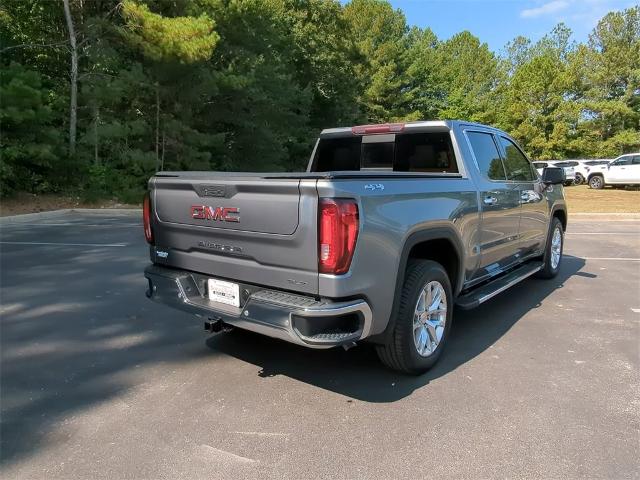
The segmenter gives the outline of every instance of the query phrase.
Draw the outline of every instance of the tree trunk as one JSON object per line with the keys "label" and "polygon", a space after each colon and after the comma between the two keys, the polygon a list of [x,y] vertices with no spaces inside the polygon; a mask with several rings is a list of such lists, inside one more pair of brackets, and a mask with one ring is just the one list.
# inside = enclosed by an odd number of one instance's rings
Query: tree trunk
{"label": "tree trunk", "polygon": [[78,72],[78,56],[76,40],[76,34],[70,9],[69,0],[63,0],[65,17],[69,34],[70,47],[71,53],[70,92],[70,105],[69,128],[69,152],[70,156],[75,156],[76,147],[77,113],[77,94]]}
{"label": "tree trunk", "polygon": [[97,106],[95,110],[94,127],[94,161],[95,165],[99,165],[100,162],[99,157],[99,141],[98,128],[100,116],[100,110]]}
{"label": "tree trunk", "polygon": [[163,171],[164,169],[165,149],[165,132],[163,128],[162,135],[162,151],[161,160],[160,171]]}
{"label": "tree trunk", "polygon": [[157,81],[155,85],[156,89],[156,118],[155,141],[156,166],[156,171],[160,171],[159,148],[159,135],[160,113],[160,105],[159,86]]}

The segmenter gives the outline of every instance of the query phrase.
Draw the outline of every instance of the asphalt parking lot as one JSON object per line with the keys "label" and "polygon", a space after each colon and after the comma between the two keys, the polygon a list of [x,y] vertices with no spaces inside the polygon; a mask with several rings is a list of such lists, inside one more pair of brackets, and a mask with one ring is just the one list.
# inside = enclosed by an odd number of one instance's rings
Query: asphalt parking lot
{"label": "asphalt parking lot", "polygon": [[471,312],[457,311],[449,346],[438,366],[422,377],[407,377],[384,369],[367,345],[348,350],[314,351],[240,331],[207,338],[198,319],[147,301],[142,270],[149,260],[138,214],[70,213],[21,223],[0,223],[1,309],[1,466],[3,478],[375,478],[517,478],[638,478],[640,474],[640,219],[612,216],[572,216],[560,275],[552,281],[529,279]]}

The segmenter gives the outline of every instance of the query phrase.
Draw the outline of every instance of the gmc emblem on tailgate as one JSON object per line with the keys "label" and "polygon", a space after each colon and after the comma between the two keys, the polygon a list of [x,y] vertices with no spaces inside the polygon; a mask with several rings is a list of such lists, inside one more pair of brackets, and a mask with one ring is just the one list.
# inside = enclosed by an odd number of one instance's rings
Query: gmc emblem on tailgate
{"label": "gmc emblem on tailgate", "polygon": [[193,205],[191,208],[191,215],[193,219],[207,220],[231,222],[240,222],[239,212],[239,208],[233,207],[215,207],[200,205]]}

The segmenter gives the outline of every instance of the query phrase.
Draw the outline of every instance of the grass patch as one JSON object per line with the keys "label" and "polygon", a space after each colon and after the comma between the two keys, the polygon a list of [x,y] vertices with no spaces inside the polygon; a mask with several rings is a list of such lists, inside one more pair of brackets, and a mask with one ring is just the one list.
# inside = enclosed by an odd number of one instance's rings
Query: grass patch
{"label": "grass patch", "polygon": [[640,190],[627,190],[608,187],[601,190],[590,189],[587,185],[565,187],[565,195],[568,206],[569,214],[574,213],[640,213]]}

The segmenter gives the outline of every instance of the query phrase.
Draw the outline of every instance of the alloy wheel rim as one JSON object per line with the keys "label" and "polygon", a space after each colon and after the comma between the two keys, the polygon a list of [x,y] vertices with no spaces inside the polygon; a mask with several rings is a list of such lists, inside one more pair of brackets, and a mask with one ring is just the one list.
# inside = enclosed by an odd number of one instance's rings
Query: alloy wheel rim
{"label": "alloy wheel rim", "polygon": [[447,302],[446,293],[441,283],[437,281],[430,281],[424,286],[419,295],[415,307],[413,321],[413,334],[415,347],[419,355],[427,357],[434,353],[441,341],[444,333],[447,316]]}
{"label": "alloy wheel rim", "polygon": [[551,266],[554,270],[557,269],[560,262],[562,250],[562,237],[561,232],[559,227],[556,227],[553,234],[551,246]]}
{"label": "alloy wheel rim", "polygon": [[594,177],[594,179],[592,179],[592,185],[597,188],[598,187],[600,186],[600,178],[598,177]]}

